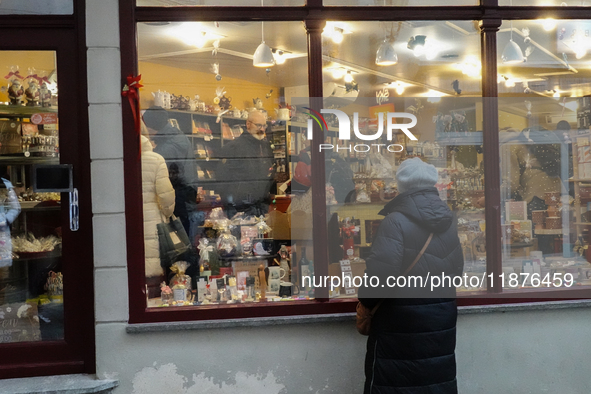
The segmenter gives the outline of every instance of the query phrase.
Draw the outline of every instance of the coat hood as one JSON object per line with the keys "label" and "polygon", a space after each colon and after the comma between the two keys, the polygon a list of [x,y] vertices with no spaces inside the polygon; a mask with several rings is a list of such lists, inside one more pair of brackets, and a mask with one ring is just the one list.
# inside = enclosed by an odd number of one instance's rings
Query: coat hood
{"label": "coat hood", "polygon": [[148,138],[142,135],[141,138],[141,152],[149,152],[153,151],[153,148],[151,143]]}
{"label": "coat hood", "polygon": [[453,214],[445,202],[440,199],[438,191],[434,186],[429,188],[417,188],[409,190],[399,195],[387,204],[379,214],[385,216],[395,212],[400,212],[413,221],[430,232],[439,233],[445,232],[452,225]]}

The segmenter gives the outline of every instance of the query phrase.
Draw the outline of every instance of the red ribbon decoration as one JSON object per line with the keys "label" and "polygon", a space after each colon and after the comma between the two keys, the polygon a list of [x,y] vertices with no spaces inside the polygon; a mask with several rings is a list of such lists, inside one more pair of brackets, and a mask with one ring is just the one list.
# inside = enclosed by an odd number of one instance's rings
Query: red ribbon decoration
{"label": "red ribbon decoration", "polygon": [[7,75],[3,78],[7,79],[11,78],[13,76],[17,77],[18,79],[22,79],[24,78],[20,75],[20,71],[18,69],[16,72],[12,72],[12,71]]}
{"label": "red ribbon decoration", "polygon": [[131,108],[134,119],[134,127],[140,144],[140,148],[138,160],[141,158],[141,141],[140,137],[141,133],[141,124],[140,122],[141,118],[140,114],[139,97],[139,88],[144,87],[140,82],[141,78],[141,74],[137,76],[129,75],[127,78],[127,84],[123,87],[122,94],[123,97],[127,97]]}
{"label": "red ribbon decoration", "polygon": [[31,74],[27,76],[26,75],[25,79],[32,78],[38,81],[39,83],[39,79],[40,79],[37,74]]}

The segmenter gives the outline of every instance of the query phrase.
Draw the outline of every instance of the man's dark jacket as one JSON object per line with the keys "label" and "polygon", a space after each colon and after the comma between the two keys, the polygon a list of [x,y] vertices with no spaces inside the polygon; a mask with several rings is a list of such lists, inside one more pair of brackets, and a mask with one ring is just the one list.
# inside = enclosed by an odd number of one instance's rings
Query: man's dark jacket
{"label": "man's dark jacket", "polygon": [[[455,288],[449,286],[431,295],[429,289],[405,288],[381,288],[360,287],[359,298],[366,307],[373,308],[380,299],[384,298],[372,320],[371,332],[368,339],[365,366],[366,381],[364,394],[457,393],[455,353],[457,309],[455,298]],[[383,285],[388,276],[399,277],[419,254],[431,231],[434,235],[425,253],[407,276],[419,276],[423,278],[435,275],[461,276],[463,268],[463,255],[453,214],[440,198],[436,188],[411,189],[388,203],[380,213],[386,216],[380,225],[369,256],[366,260],[368,276],[378,276]]]}
{"label": "man's dark jacket", "polygon": [[192,187],[196,187],[196,183],[197,175],[195,163],[195,156],[191,141],[182,131],[170,124],[168,124],[158,132],[153,138],[156,145],[154,151],[162,156],[170,169],[171,163],[177,163],[180,172],[181,182]]}
{"label": "man's dark jacket", "polygon": [[259,140],[254,137],[248,132],[244,132],[236,139],[225,144],[220,155],[222,159],[216,172],[216,187],[224,203],[239,206],[260,203],[267,200],[273,183],[274,165],[274,156],[270,144],[267,139]]}

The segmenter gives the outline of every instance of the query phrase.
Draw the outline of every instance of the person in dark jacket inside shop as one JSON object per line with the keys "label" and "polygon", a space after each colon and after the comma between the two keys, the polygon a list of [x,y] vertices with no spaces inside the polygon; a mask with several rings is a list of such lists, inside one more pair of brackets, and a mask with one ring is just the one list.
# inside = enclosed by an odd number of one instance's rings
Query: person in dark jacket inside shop
{"label": "person in dark jacket inside shop", "polygon": [[[367,308],[372,309],[380,303],[372,319],[365,362],[365,394],[457,393],[455,350],[457,310],[454,287],[450,284],[430,292],[430,286],[423,290],[409,281],[406,287],[360,287],[359,300]],[[425,278],[444,274],[451,277],[462,275],[464,260],[454,217],[446,203],[441,200],[435,185],[438,179],[437,170],[431,165],[425,163],[418,158],[403,161],[397,171],[396,177],[400,194],[386,205],[380,214],[386,216],[380,225],[373,243],[370,254],[366,260],[368,277],[377,276],[384,285],[388,276],[400,277],[419,254],[431,234],[432,238],[423,255],[406,275]]]}
{"label": "person in dark jacket inside shop", "polygon": [[149,131],[150,137],[155,144],[154,152],[158,153],[164,158],[169,169],[172,163],[177,163],[181,177],[180,182],[191,187],[195,187],[196,177],[195,154],[190,140],[182,131],[171,123],[167,111],[161,107],[150,107],[143,115],[143,120]]}
{"label": "person in dark jacket inside shop", "polygon": [[267,122],[265,114],[259,111],[252,111],[246,121],[246,131],[234,140],[227,143],[223,148],[221,154],[222,159],[216,172],[217,189],[227,210],[229,218],[236,212],[244,212],[255,215],[262,215],[268,212],[271,190],[274,180],[274,156],[269,142],[266,137]]}

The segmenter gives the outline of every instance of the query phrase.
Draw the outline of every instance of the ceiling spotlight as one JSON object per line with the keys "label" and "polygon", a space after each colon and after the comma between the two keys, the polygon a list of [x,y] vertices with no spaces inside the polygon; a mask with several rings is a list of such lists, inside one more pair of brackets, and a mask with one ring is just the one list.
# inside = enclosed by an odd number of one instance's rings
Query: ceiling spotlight
{"label": "ceiling spotlight", "polygon": [[344,35],[343,29],[338,27],[334,27],[334,30],[331,36],[332,39],[334,43],[339,44],[343,41]]}
{"label": "ceiling spotlight", "polygon": [[511,36],[509,41],[506,45],[503,51],[501,58],[503,63],[508,64],[513,64],[525,62],[525,58],[521,49],[518,44],[513,41],[512,38],[513,34],[512,23],[511,21]]}
{"label": "ceiling spotlight", "polygon": [[272,51],[274,58],[275,63],[279,65],[284,64],[286,60],[285,52],[282,50],[277,49],[273,48]]}
{"label": "ceiling spotlight", "polygon": [[379,66],[389,66],[394,65],[398,62],[398,58],[393,45],[388,39],[385,39],[379,47],[376,54],[376,58],[375,63]]}
{"label": "ceiling spotlight", "polygon": [[422,35],[417,35],[415,36],[410,38],[407,45],[407,48],[413,51],[415,56],[419,56],[423,54],[425,50],[425,46],[426,36]]}
{"label": "ceiling spotlight", "polygon": [[273,54],[270,47],[265,43],[264,38],[264,22],[261,22],[262,36],[262,42],[257,48],[253,56],[253,65],[256,67],[260,67],[265,68],[273,66],[275,63],[274,59]]}
{"label": "ceiling spotlight", "polygon": [[344,81],[347,83],[351,83],[353,81],[353,77],[351,73],[351,71],[347,71],[346,75],[344,77]]}
{"label": "ceiling spotlight", "polygon": [[335,67],[332,71],[332,75],[334,79],[340,79],[344,77],[345,75],[345,69],[340,67],[336,68]]}
{"label": "ceiling spotlight", "polygon": [[550,18],[547,18],[541,21],[544,30],[546,31],[550,31],[556,28],[556,22],[554,19]]}

